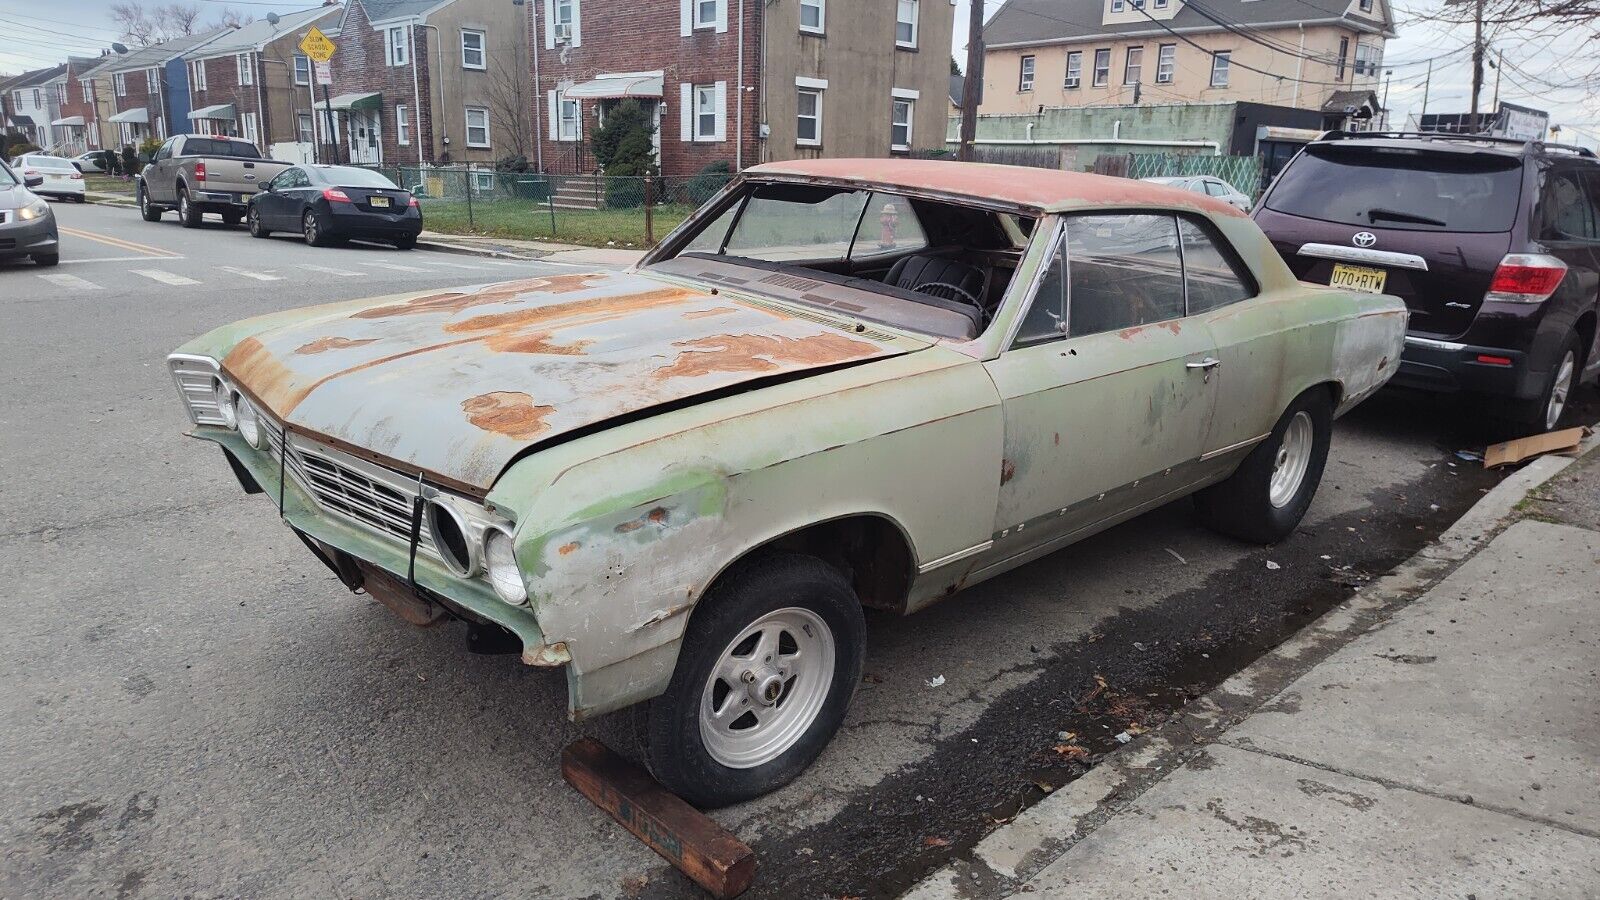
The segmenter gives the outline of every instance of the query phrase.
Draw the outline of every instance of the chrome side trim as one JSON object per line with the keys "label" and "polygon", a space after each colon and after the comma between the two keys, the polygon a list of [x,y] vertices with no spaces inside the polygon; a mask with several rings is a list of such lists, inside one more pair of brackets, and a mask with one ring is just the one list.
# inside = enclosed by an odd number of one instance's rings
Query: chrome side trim
{"label": "chrome side trim", "polygon": [[1364,263],[1424,271],[1428,271],[1428,265],[1425,259],[1418,255],[1321,243],[1305,243],[1298,249],[1298,255],[1350,262]]}
{"label": "chrome side trim", "polygon": [[1198,459],[1203,462],[1259,443],[1270,437],[1270,433],[1251,438],[1220,448],[1202,454]]}
{"label": "chrome side trim", "polygon": [[970,547],[947,555],[918,566],[918,574],[925,574],[930,571],[986,551],[992,547],[994,542],[990,539]]}
{"label": "chrome side trim", "polygon": [[1466,345],[1459,343],[1424,338],[1407,335],[1404,342],[1408,345],[1448,351],[1460,351],[1465,349]]}

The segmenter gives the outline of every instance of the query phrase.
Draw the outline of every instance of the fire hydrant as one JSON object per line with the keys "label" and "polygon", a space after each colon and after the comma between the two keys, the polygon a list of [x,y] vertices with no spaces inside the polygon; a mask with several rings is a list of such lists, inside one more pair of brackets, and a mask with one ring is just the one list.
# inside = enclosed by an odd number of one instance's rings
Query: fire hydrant
{"label": "fire hydrant", "polygon": [[880,228],[880,235],[878,241],[878,249],[883,250],[893,249],[896,245],[895,231],[898,221],[898,211],[894,203],[886,203],[879,218]]}

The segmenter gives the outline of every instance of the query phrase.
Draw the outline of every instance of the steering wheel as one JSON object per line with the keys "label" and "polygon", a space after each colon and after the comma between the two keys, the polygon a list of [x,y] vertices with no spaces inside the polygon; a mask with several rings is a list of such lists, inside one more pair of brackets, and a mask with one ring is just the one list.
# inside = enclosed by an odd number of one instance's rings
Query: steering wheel
{"label": "steering wheel", "polygon": [[928,288],[941,288],[960,296],[981,310],[983,305],[976,295],[962,287],[953,283],[934,281],[930,281],[918,285],[915,290],[922,293],[929,293],[937,297]]}

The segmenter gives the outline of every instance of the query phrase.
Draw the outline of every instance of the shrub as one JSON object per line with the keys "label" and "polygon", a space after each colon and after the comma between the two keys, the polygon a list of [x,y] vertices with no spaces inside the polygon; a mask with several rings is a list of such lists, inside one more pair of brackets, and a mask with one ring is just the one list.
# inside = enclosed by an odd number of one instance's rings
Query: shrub
{"label": "shrub", "polygon": [[138,145],[138,156],[140,160],[147,162],[153,159],[155,154],[159,150],[163,143],[160,139],[153,137],[147,137]]}
{"label": "shrub", "polygon": [[131,175],[136,175],[141,171],[142,166],[135,150],[131,145],[125,145],[121,152],[121,167],[124,174]]}
{"label": "shrub", "polygon": [[732,179],[732,168],[729,162],[719,160],[708,164],[689,180],[686,190],[687,202],[695,206],[701,206]]}

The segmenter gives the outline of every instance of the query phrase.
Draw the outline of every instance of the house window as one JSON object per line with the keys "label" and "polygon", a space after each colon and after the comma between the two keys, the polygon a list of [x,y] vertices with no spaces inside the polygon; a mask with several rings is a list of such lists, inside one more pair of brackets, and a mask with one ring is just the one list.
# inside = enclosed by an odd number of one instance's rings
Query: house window
{"label": "house window", "polygon": [[477,193],[490,193],[494,191],[495,187],[495,174],[492,170],[488,171],[474,170],[472,174],[473,191]]}
{"label": "house window", "polygon": [[93,101],[91,86],[91,82],[83,79],[80,83],[82,102],[87,103],[92,103]]}
{"label": "house window", "polygon": [[1111,60],[1111,49],[1096,49],[1094,60],[1094,67],[1092,75],[1092,86],[1101,87],[1108,85]]}
{"label": "house window", "polygon": [[715,28],[720,20],[720,8],[723,0],[694,0],[694,28]]}
{"label": "house window", "polygon": [[294,74],[294,84],[298,86],[310,86],[312,69],[311,60],[305,55],[296,54],[293,58]]}
{"label": "house window", "polygon": [[896,29],[896,47],[915,49],[917,45],[917,40],[919,9],[919,0],[897,0]]}
{"label": "house window", "polygon": [[1369,13],[1373,11],[1373,0],[1360,0],[1359,9],[1363,12]]}
{"label": "house window", "polygon": [[1112,13],[1121,13],[1125,11],[1125,4],[1124,0],[1112,0],[1111,5],[1111,9]]}
{"label": "house window", "polygon": [[1154,0],[1154,8],[1159,10],[1168,8],[1169,4],[1169,0]]}
{"label": "house window", "polygon": [[898,151],[909,151],[912,137],[914,113],[914,99],[895,98],[892,102],[891,131],[891,149]]}
{"label": "house window", "polygon": [[802,32],[818,34],[823,34],[825,27],[825,0],[800,0],[800,17],[799,28]]}
{"label": "house window", "polygon": [[240,54],[236,56],[237,80],[237,84],[242,85],[253,85],[253,68],[251,64],[251,59],[249,54]]}
{"label": "house window", "polygon": [[147,89],[151,94],[158,94],[161,90],[161,79],[159,70],[153,68],[146,70]]}
{"label": "house window", "polygon": [[193,89],[199,91],[207,90],[206,71],[204,62],[198,60],[193,62],[191,66],[192,72],[191,80],[193,84]]}
{"label": "house window", "polygon": [[1158,64],[1156,76],[1156,84],[1169,84],[1173,83],[1175,72],[1175,64],[1176,44],[1165,44],[1159,46],[1158,55]]}
{"label": "house window", "polygon": [[796,144],[806,146],[821,146],[822,91],[817,89],[799,88],[797,94],[797,121]]}
{"label": "house window", "polygon": [[467,147],[486,148],[490,147],[489,117],[487,108],[478,107],[467,107],[465,112]]}
{"label": "house window", "polygon": [[408,48],[405,25],[387,29],[386,52],[386,62],[390,67],[407,65],[408,61]]}
{"label": "house window", "polygon": [[714,84],[694,85],[694,106],[695,112],[694,139],[698,141],[715,140],[717,114],[715,101],[716,93]]}
{"label": "house window", "polygon": [[1035,73],[1036,57],[1032,55],[1021,56],[1019,72],[1019,92],[1032,91]]}
{"label": "house window", "polygon": [[68,104],[68,94],[66,85],[64,82],[57,85],[56,88],[57,100],[59,104]]}
{"label": "house window", "polygon": [[1142,61],[1143,47],[1131,47],[1126,50],[1124,77],[1124,85],[1131,85],[1138,84],[1142,77]]}
{"label": "house window", "polygon": [[464,69],[486,70],[486,48],[485,31],[462,29],[461,34],[461,47],[462,65]]}
{"label": "house window", "polygon": [[398,145],[410,145],[410,131],[409,112],[406,105],[397,105],[395,109],[396,125],[396,137]]}
{"label": "house window", "polygon": [[1081,51],[1070,51],[1067,56],[1065,80],[1064,87],[1068,89],[1075,89],[1081,87],[1081,71],[1083,55]]}
{"label": "house window", "polygon": [[566,43],[571,42],[573,36],[575,13],[573,0],[554,0],[554,40],[558,43]]}
{"label": "house window", "polygon": [[1210,80],[1210,86],[1224,88],[1228,86],[1231,51],[1222,51],[1213,53],[1213,62]]}
{"label": "house window", "polygon": [[40,89],[34,88],[32,91],[33,106],[36,108],[42,108],[43,106]]}
{"label": "house window", "polygon": [[259,147],[258,136],[258,124],[257,113],[253,112],[247,112],[242,115],[243,138],[252,143],[256,143]]}
{"label": "house window", "polygon": [[301,113],[297,115],[297,121],[298,141],[302,143],[314,143],[314,118],[312,114],[308,113]]}
{"label": "house window", "polygon": [[[125,74],[120,72],[113,75],[114,89],[115,96],[121,97],[126,96],[126,83]],[[17,96],[17,101],[20,105],[22,97],[20,91]]]}
{"label": "house window", "polygon": [[558,121],[559,125],[558,140],[565,141],[578,141],[579,125],[579,104],[577,100],[563,97],[559,100]]}
{"label": "house window", "polygon": [[1381,50],[1379,46],[1358,41],[1355,48],[1354,64],[1353,69],[1355,77],[1366,77],[1376,76],[1381,63]]}
{"label": "house window", "polygon": [[1345,76],[1346,64],[1349,48],[1349,37],[1341,37],[1339,43],[1338,57],[1336,64],[1335,81],[1343,81]]}

